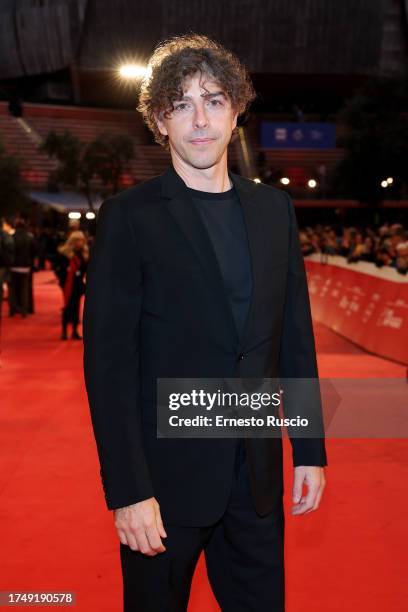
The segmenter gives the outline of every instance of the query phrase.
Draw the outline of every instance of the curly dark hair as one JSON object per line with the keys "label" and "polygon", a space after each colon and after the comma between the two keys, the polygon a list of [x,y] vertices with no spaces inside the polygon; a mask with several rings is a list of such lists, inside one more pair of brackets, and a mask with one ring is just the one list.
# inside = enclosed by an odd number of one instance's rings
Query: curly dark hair
{"label": "curly dark hair", "polygon": [[156,142],[168,149],[168,137],[160,133],[155,120],[154,113],[163,112],[166,117],[173,109],[173,102],[183,96],[182,84],[185,79],[198,73],[208,76],[220,85],[229,97],[233,108],[241,116],[245,114],[256,95],[248,72],[236,55],[205,35],[191,33],[166,39],[156,47],[148,63],[147,76],[142,80],[137,110],[142,113],[145,122],[154,135]]}

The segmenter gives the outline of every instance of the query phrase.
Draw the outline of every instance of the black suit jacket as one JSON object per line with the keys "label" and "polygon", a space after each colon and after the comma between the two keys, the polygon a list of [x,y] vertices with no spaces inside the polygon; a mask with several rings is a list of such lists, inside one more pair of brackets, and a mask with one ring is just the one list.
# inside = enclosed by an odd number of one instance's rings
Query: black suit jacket
{"label": "black suit jacket", "polygon": [[[88,268],[83,327],[85,380],[101,468],[101,473],[108,509],[115,509],[155,496],[159,502],[164,521],[193,526],[212,524],[221,516],[227,504],[234,467],[235,439],[185,439],[156,438],[156,381],[158,377],[176,378],[237,377],[318,377],[307,283],[292,200],[284,191],[229,173],[242,205],[250,249],[253,285],[249,312],[243,334],[239,337],[213,246],[183,181],[171,165],[164,174],[144,182],[104,201],[99,212],[96,236]],[[249,438],[245,440],[254,505],[258,513],[264,515],[272,510],[283,493],[282,438]],[[327,465],[324,438],[304,439],[291,437],[294,465]]]}

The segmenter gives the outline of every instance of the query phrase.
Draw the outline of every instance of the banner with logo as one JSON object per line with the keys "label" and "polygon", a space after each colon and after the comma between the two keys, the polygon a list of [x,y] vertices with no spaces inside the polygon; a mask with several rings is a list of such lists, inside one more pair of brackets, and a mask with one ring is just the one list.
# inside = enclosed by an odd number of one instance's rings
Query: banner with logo
{"label": "banner with logo", "polygon": [[304,122],[262,122],[260,128],[260,138],[261,148],[283,148],[288,149],[311,148],[320,149],[336,147],[336,126],[334,123]]}

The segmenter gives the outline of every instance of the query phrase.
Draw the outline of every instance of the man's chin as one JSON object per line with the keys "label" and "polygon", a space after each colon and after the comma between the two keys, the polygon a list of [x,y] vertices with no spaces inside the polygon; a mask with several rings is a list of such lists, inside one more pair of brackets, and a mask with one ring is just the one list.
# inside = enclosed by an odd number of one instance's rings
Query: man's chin
{"label": "man's chin", "polygon": [[205,156],[199,157],[197,156],[191,157],[187,160],[190,165],[197,169],[208,169],[216,165],[219,161],[222,156],[218,157],[214,155],[210,156]]}

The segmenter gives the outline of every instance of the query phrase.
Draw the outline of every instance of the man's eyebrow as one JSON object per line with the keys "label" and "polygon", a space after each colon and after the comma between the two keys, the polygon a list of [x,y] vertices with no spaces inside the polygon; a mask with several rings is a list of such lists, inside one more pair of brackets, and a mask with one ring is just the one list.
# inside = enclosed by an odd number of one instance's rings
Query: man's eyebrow
{"label": "man's eyebrow", "polygon": [[226,97],[226,95],[224,91],[220,90],[220,91],[205,93],[207,94],[202,94],[202,97],[213,97],[221,95],[224,97]]}
{"label": "man's eyebrow", "polygon": [[[226,99],[226,95],[224,91],[220,90],[220,91],[204,93],[199,97],[203,97],[210,98],[215,97],[221,95]],[[188,101],[192,99],[192,97],[190,96],[184,96],[174,101]]]}

